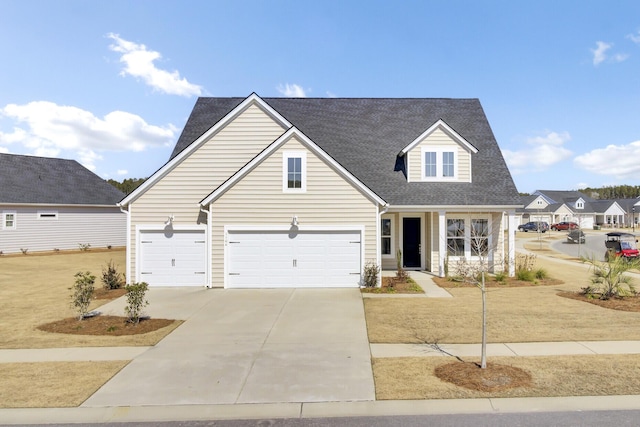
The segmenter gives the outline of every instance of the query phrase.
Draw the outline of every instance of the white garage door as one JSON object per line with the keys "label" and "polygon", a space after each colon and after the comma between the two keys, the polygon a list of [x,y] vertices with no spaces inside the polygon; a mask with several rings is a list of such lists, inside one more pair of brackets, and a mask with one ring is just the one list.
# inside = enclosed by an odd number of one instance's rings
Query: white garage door
{"label": "white garage door", "polygon": [[146,282],[151,286],[202,286],[206,284],[206,242],[204,230],[174,230],[170,232],[160,230],[156,231],[140,231],[140,269],[139,280]]}
{"label": "white garage door", "polygon": [[227,287],[236,288],[321,287],[356,287],[360,285],[361,253],[361,235],[359,231],[301,231],[297,232],[277,231],[228,231],[228,250]]}

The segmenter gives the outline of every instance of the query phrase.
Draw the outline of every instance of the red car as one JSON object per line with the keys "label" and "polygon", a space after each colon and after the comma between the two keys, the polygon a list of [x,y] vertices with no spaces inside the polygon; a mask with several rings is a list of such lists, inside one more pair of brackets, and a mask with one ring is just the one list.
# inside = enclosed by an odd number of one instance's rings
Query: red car
{"label": "red car", "polygon": [[558,231],[573,230],[578,228],[578,224],[574,222],[558,222],[560,223],[552,224],[550,228],[555,231]]}

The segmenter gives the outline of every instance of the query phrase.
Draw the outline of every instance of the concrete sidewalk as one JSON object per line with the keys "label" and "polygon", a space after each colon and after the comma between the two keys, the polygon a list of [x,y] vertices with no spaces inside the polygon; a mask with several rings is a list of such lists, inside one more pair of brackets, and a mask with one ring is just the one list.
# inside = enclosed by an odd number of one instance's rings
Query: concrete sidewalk
{"label": "concrete sidewalk", "polygon": [[[640,341],[594,341],[590,342],[583,341],[579,342],[542,342],[520,343],[487,343],[487,356],[530,356],[596,355],[627,354],[640,354]],[[435,345],[423,344],[370,344],[372,356],[374,358],[446,356],[471,357],[480,355],[481,344],[439,344]]]}
{"label": "concrete sidewalk", "polygon": [[[525,357],[542,356],[586,355],[640,354],[640,341],[577,341],[571,342],[487,343],[487,355],[491,357],[500,356]],[[8,349],[0,350],[0,363],[81,361],[133,360],[154,347],[86,347],[84,348],[27,349]],[[449,356],[470,357],[477,356],[480,352],[480,344],[452,344],[440,343],[436,345],[424,344],[370,344],[371,357],[376,358],[405,357],[434,357]]]}

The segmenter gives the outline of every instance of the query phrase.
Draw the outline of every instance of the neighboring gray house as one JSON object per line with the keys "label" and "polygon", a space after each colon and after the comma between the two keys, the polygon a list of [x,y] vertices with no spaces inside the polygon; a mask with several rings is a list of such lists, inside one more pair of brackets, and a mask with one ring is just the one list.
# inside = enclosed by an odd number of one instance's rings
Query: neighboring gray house
{"label": "neighboring gray house", "polygon": [[95,248],[111,246],[116,247],[125,247],[126,227],[126,217],[115,204],[125,195],[117,189],[75,161],[71,160],[20,155],[0,154],[0,250],[3,254],[18,253],[23,249],[29,252],[78,249],[80,244],[89,244]]}
{"label": "neighboring gray house", "polygon": [[398,252],[404,268],[428,271],[443,277],[447,260],[452,263],[461,258],[480,259],[470,240],[472,229],[483,242],[482,256],[509,267],[509,273],[514,274],[514,233],[505,233],[504,222],[514,230],[515,209],[521,206],[519,195],[478,99],[365,99],[261,98],[254,94],[246,98],[199,98],[168,162],[119,204],[128,212],[127,281],[145,281],[154,286],[188,285],[232,288],[253,287],[358,287],[365,264],[372,261],[386,269],[395,269]]}
{"label": "neighboring gray house", "polygon": [[545,221],[551,224],[564,221],[578,222],[582,228],[591,228],[595,225],[607,227],[624,227],[631,226],[634,209],[640,210],[640,199],[632,199],[602,200],[592,198],[578,191],[538,190],[531,195],[522,197],[523,208],[517,210],[521,218],[519,222],[524,223],[530,221]]}

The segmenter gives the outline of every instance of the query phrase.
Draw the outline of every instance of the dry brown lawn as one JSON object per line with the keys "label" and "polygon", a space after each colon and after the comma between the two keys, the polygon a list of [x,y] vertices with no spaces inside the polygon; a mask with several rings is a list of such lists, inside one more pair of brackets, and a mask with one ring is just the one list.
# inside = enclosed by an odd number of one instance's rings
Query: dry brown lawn
{"label": "dry brown lawn", "polygon": [[456,399],[467,398],[512,397],[596,396],[605,395],[640,395],[640,358],[636,355],[599,355],[573,356],[535,357],[490,357],[489,362],[521,369],[531,374],[531,385],[488,392],[473,390],[443,381],[436,377],[434,369],[452,362],[452,358],[438,357],[404,358],[381,358],[373,360],[373,368],[376,390],[376,399],[382,400],[397,399]]}
{"label": "dry brown lawn", "polygon": [[49,362],[27,363],[0,363],[0,407],[4,408],[67,407],[77,407],[96,391],[107,381],[129,363],[128,361],[113,361],[93,362]]}
{"label": "dry brown lawn", "polygon": [[[576,292],[589,283],[589,270],[585,265],[539,257],[536,267],[547,269],[551,277],[563,281],[563,285],[551,286],[537,286],[521,288],[491,288],[487,290],[488,328],[488,342],[528,342],[592,340],[640,340],[640,328],[632,326],[640,324],[640,313],[613,310],[556,295],[562,291]],[[481,341],[481,294],[477,288],[450,288],[453,298],[389,299],[364,299],[370,343],[418,343],[423,341],[446,343],[477,343]]]}
{"label": "dry brown lawn", "polygon": [[[100,346],[139,346],[154,345],[179,325],[179,320],[162,329],[145,334],[121,336],[100,336],[74,335],[45,332],[37,329],[39,325],[75,316],[70,306],[69,288],[74,284],[74,274],[79,271],[89,271],[96,276],[96,288],[101,286],[100,278],[103,267],[112,259],[118,267],[119,271],[123,271],[125,263],[125,250],[97,251],[90,250],[85,252],[33,254],[14,256],[0,256],[0,313],[2,313],[2,328],[0,328],[0,348],[38,348]],[[95,309],[109,300],[94,300],[90,309]]]}

